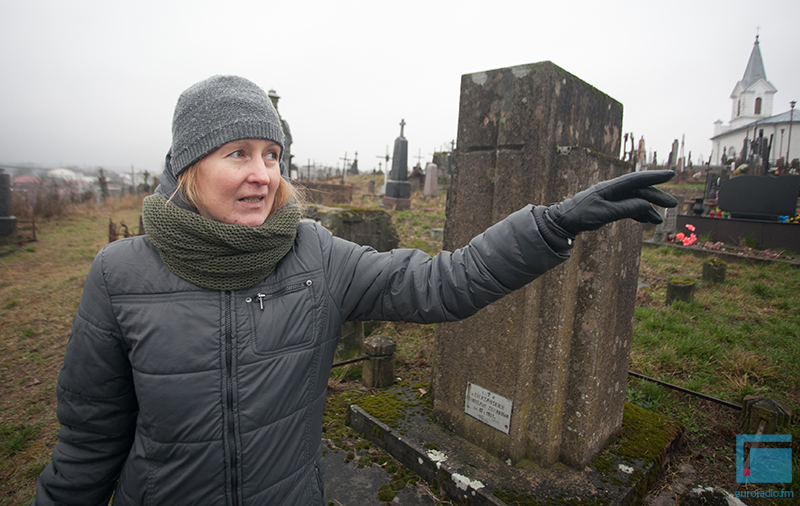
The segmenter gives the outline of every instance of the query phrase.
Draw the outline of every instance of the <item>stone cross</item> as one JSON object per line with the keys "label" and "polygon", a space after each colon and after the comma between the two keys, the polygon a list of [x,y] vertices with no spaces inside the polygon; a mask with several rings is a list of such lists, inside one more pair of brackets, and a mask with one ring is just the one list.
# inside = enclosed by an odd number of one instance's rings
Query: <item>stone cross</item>
{"label": "stone cross", "polygon": [[[547,466],[559,461],[582,469],[621,428],[627,376],[642,234],[641,225],[630,219],[579,235],[569,261],[462,322],[441,324],[437,328],[433,377],[434,413],[438,421],[473,443],[511,463],[526,459]],[[622,105],[549,61],[462,76],[457,146],[447,206],[443,248],[451,251],[467,244],[472,237],[527,204],[547,204],[563,200],[593,184],[634,170],[630,165],[616,159],[621,147]]]}

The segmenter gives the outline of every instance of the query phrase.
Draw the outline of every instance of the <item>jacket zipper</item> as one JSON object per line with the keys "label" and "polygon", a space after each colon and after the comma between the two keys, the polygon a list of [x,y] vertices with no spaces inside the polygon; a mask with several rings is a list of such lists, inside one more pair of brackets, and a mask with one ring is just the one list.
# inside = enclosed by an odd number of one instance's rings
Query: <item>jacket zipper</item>
{"label": "jacket zipper", "polygon": [[263,302],[267,300],[284,295],[291,292],[301,289],[304,287],[309,287],[313,284],[310,279],[300,283],[290,285],[270,294],[258,293],[256,295],[247,297],[245,300],[246,303],[258,302],[261,310],[263,311],[264,307]]}
{"label": "jacket zipper", "polygon": [[226,367],[226,404],[227,410],[229,447],[231,451],[230,457],[232,474],[231,476],[232,498],[232,506],[238,506],[238,465],[236,439],[234,426],[235,420],[233,396],[232,360],[233,346],[231,307],[231,292],[225,291],[225,351],[226,355],[225,359]]}

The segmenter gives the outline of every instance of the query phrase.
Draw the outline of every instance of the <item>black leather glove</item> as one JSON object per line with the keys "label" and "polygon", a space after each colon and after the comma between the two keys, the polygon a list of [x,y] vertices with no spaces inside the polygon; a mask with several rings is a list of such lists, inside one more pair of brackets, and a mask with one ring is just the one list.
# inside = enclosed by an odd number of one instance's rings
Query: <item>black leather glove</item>
{"label": "black leather glove", "polygon": [[554,204],[544,210],[543,217],[553,232],[565,239],[571,244],[577,234],[583,231],[595,230],[608,223],[626,218],[631,218],[643,223],[647,222],[657,224],[663,221],[661,215],[652,207],[651,203],[663,207],[674,207],[678,205],[675,198],[651,186],[671,180],[675,173],[669,170],[661,170],[630,173],[595,185],[560,203]]}

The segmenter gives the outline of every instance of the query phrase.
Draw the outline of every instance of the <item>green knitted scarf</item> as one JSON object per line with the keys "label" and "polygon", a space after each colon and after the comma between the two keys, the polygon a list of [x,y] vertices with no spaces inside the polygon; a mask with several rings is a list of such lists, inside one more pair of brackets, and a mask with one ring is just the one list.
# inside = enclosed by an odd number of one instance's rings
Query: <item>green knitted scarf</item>
{"label": "green knitted scarf", "polygon": [[143,199],[143,223],[148,237],[156,247],[162,260],[174,274],[200,287],[216,290],[237,290],[249,287],[267,277],[274,269],[279,260],[292,248],[300,218],[300,208],[294,204],[287,204],[271,214],[263,224],[256,227],[223,223],[205,218],[194,212],[182,209],[158,193]]}

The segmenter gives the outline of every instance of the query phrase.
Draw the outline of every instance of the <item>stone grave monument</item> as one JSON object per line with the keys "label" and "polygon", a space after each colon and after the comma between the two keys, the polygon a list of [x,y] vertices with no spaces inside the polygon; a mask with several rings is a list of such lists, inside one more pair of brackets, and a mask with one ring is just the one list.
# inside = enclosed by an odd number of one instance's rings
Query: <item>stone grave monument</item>
{"label": "stone grave monument", "polygon": [[[465,320],[438,326],[433,375],[434,413],[438,421],[472,443],[513,464],[526,459],[545,466],[561,462],[582,469],[621,428],[627,376],[642,234],[641,224],[627,219],[578,236],[571,259],[526,287],[516,291]],[[621,146],[622,104],[548,61],[462,76],[458,134],[444,236],[444,249],[451,250],[463,246],[474,236],[526,204],[547,204],[560,201],[595,183],[633,171],[631,167],[617,159]]]}
{"label": "stone grave monument", "polygon": [[438,166],[434,163],[427,163],[425,171],[425,182],[423,192],[424,197],[436,197],[438,194]]}
{"label": "stone grave monument", "polygon": [[280,119],[282,128],[284,135],[284,147],[280,161],[281,175],[287,178],[298,179],[298,174],[291,175],[291,161],[292,157],[291,152],[291,146],[293,142],[291,131],[288,122],[282,117],[278,111],[278,104],[280,97],[274,89],[270,89],[268,95]]}
{"label": "stone grave monument", "polygon": [[401,120],[400,124],[401,128],[399,137],[395,139],[391,170],[385,189],[384,204],[384,208],[401,210],[410,208],[410,184],[408,180],[408,168],[407,164],[408,154],[408,142],[404,135],[405,120]]}
{"label": "stone grave monument", "polygon": [[653,241],[658,242],[664,242],[668,239],[669,235],[675,232],[677,228],[677,217],[680,207],[680,206],[673,208],[659,208],[658,211],[663,216],[664,221],[656,226],[655,232],[653,237]]}

